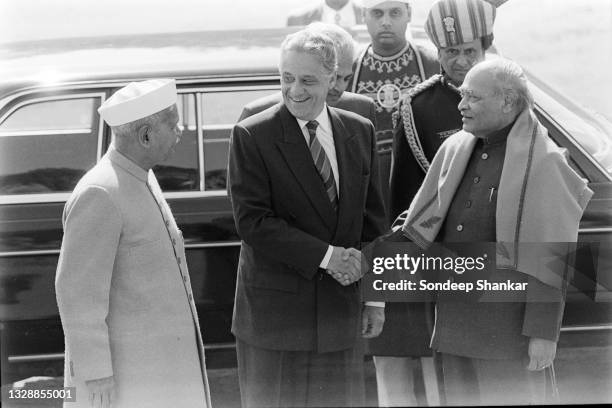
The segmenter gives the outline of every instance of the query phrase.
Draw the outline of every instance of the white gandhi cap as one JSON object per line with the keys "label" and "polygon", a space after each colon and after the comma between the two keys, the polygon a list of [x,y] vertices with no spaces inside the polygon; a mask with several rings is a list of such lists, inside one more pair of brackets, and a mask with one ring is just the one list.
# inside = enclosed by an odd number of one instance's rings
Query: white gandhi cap
{"label": "white gandhi cap", "polygon": [[177,100],[176,85],[174,79],[155,79],[139,82],[133,82],[122,88],[116,92],[97,109],[101,118],[111,126],[117,126],[135,121],[159,112],[175,104]]}
{"label": "white gandhi cap", "polygon": [[[362,0],[362,6],[367,9],[368,9],[383,3],[387,1],[391,1],[392,0]],[[403,3],[410,4],[410,1],[406,0],[393,0],[393,1],[397,1]]]}

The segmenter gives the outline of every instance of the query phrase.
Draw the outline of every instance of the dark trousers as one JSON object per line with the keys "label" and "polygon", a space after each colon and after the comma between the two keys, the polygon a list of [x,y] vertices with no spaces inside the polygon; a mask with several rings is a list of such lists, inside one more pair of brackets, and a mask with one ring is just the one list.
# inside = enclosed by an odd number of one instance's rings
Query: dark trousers
{"label": "dark trousers", "polygon": [[539,404],[545,404],[546,384],[544,371],[530,371],[526,370],[527,360],[496,360],[471,358],[441,353],[444,388],[447,405],[516,405]]}
{"label": "dark trousers", "polygon": [[277,407],[333,407],[364,406],[364,398],[363,355],[358,348],[326,353],[319,353],[307,351],[281,351],[258,348],[236,339],[238,368],[242,408]]}

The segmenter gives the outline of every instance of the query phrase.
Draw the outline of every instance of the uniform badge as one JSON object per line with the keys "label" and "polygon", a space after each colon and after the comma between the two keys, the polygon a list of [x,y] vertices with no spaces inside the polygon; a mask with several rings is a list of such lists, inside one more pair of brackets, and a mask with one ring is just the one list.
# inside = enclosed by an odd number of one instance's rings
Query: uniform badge
{"label": "uniform badge", "polygon": [[398,105],[401,98],[401,89],[396,85],[387,83],[383,85],[378,89],[377,94],[377,100],[380,105],[385,108],[390,109],[394,108]]}
{"label": "uniform badge", "polygon": [[459,132],[462,129],[460,128],[456,129],[453,129],[445,131],[437,132],[438,137],[439,135],[440,140],[444,140],[455,133]]}
{"label": "uniform badge", "polygon": [[445,30],[450,33],[451,32],[455,32],[455,21],[453,17],[448,16],[443,19],[444,27],[445,25]]}
{"label": "uniform badge", "polygon": [[457,39],[455,25],[455,19],[452,17],[448,16],[443,19],[443,25],[444,23],[445,30],[450,38],[450,40],[449,45],[453,45],[457,43]]}

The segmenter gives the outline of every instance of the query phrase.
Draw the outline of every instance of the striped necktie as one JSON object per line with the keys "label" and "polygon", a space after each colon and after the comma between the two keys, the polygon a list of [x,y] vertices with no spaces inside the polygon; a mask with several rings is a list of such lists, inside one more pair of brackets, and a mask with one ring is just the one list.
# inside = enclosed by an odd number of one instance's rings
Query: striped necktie
{"label": "striped necktie", "polygon": [[314,163],[323,182],[329,200],[334,210],[337,211],[338,205],[338,199],[336,185],[330,161],[316,136],[316,130],[318,126],[318,122],[313,120],[308,122],[306,125],[310,138],[309,146]]}

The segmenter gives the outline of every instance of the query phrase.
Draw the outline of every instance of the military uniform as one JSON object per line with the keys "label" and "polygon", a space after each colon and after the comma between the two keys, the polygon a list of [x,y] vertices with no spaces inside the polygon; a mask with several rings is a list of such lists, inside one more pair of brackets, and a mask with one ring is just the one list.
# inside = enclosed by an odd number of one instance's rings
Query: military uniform
{"label": "military uniform", "polygon": [[397,124],[394,129],[392,163],[390,182],[390,215],[393,220],[403,211],[407,209],[423,180],[430,163],[443,141],[449,136],[462,128],[461,116],[457,107],[460,100],[459,90],[443,76],[438,74],[433,76],[413,89],[402,102],[395,118]]}
{"label": "military uniform", "polygon": [[370,45],[362,52],[356,63],[351,91],[360,94],[370,97],[376,104],[376,137],[385,203],[388,203],[388,183],[391,165],[391,155],[393,136],[392,114],[397,108],[402,98],[414,87],[439,70],[437,59],[430,51],[407,42],[405,47],[395,55],[388,57],[383,57],[375,53]]}

